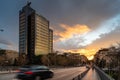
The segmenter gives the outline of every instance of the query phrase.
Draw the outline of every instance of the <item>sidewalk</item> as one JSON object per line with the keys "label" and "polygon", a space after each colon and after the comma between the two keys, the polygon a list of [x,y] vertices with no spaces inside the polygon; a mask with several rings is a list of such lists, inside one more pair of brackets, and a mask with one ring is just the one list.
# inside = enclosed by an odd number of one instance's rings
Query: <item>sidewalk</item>
{"label": "sidewalk", "polygon": [[0,71],[0,74],[4,74],[11,73],[16,73],[15,69],[14,71]]}
{"label": "sidewalk", "polygon": [[81,79],[84,80],[101,80],[98,74],[94,68],[94,70],[90,69],[86,75]]}

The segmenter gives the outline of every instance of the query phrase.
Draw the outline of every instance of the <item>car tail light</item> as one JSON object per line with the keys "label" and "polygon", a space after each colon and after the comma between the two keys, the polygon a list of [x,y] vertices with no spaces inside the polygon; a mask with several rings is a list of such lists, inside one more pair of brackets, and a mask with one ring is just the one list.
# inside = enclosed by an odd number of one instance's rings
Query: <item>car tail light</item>
{"label": "car tail light", "polygon": [[28,72],[25,72],[25,74],[29,74],[30,75],[34,73],[30,71],[26,71]]}

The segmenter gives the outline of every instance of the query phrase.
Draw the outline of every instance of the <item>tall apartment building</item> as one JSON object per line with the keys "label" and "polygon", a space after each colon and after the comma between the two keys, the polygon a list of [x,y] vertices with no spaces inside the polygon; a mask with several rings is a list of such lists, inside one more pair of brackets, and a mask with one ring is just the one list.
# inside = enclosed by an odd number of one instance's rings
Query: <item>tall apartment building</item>
{"label": "tall apartment building", "polygon": [[36,13],[36,11],[30,7],[30,4],[32,3],[28,3],[27,5],[22,8],[23,9],[19,11],[19,53],[27,54],[30,59],[33,55],[47,54],[52,52],[53,50],[53,32],[50,28],[49,30],[49,21],[47,19],[40,15]]}

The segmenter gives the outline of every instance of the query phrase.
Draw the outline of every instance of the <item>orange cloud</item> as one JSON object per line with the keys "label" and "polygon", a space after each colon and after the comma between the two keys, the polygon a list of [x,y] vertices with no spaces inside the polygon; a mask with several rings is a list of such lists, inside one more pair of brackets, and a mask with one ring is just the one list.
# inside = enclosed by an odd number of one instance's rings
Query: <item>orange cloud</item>
{"label": "orange cloud", "polygon": [[79,34],[79,35],[87,32],[90,31],[89,27],[85,25],[75,24],[77,25],[71,26],[63,24],[60,24],[60,26],[64,29],[66,30],[62,32],[58,32],[58,31],[53,34],[60,36],[59,40],[63,40],[68,39],[72,37],[77,34]]}
{"label": "orange cloud", "polygon": [[84,55],[90,60],[92,60],[93,59],[95,54],[96,54],[97,50],[95,49],[74,49],[72,50],[64,50],[62,51],[66,52],[79,53],[82,55]]}
{"label": "orange cloud", "polygon": [[92,60],[93,59],[95,54],[96,54],[97,50],[95,49],[81,49],[79,50],[78,50],[81,54],[86,56],[89,60]]}

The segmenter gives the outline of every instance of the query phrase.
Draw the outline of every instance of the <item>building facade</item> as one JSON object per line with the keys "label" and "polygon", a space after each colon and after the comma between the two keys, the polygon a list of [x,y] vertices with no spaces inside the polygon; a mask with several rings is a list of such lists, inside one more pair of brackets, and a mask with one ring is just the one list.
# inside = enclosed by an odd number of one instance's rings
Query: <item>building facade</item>
{"label": "building facade", "polygon": [[53,31],[49,29],[49,21],[44,17],[36,13],[36,11],[30,7],[30,4],[32,3],[28,3],[27,5],[22,8],[23,9],[19,11],[19,52],[20,54],[24,53],[22,54],[27,54],[30,58],[35,55],[46,54],[50,53],[51,51],[52,53],[53,45],[52,47],[53,43],[53,38],[52,40],[53,34],[52,35]]}
{"label": "building facade", "polygon": [[49,29],[49,52],[52,53],[53,53],[53,30],[51,29]]}

